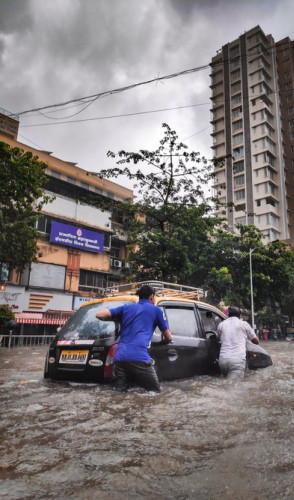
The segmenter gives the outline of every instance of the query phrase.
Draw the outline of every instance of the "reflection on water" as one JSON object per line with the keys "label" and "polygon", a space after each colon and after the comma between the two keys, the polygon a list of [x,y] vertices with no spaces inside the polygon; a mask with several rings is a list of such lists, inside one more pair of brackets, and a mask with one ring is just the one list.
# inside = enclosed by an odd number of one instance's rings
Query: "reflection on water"
{"label": "reflection on water", "polygon": [[126,394],[117,393],[105,386],[54,383],[42,379],[45,352],[40,349],[0,349],[1,374],[0,379],[1,403],[1,440],[0,497],[8,499],[122,499],[217,499],[248,500],[294,499],[294,440],[293,436],[294,342],[263,343],[273,357],[274,366],[255,372],[249,372],[244,381],[238,382],[205,376],[178,382],[164,383],[160,394],[144,393],[134,390]]}

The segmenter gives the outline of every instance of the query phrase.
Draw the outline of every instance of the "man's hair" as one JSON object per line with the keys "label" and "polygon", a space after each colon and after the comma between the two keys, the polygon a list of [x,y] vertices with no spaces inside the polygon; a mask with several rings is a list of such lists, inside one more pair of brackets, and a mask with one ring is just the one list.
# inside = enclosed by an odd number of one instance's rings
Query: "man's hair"
{"label": "man's hair", "polygon": [[137,294],[139,295],[139,299],[148,299],[150,295],[155,295],[155,290],[151,286],[146,284],[147,285],[142,285],[140,289],[138,290]]}
{"label": "man's hair", "polygon": [[231,317],[236,317],[240,318],[241,312],[241,310],[237,307],[229,307],[228,312],[228,316]]}

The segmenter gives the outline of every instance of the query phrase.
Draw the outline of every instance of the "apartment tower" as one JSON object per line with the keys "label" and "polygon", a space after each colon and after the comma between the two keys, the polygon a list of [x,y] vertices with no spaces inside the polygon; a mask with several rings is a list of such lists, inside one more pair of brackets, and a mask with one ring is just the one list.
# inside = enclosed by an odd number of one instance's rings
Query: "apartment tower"
{"label": "apartment tower", "polygon": [[220,199],[227,203],[233,203],[233,207],[227,208],[227,216],[230,229],[234,230],[237,223],[246,224],[253,224],[265,234],[265,243],[277,239],[294,242],[294,121],[293,109],[294,53],[293,42],[288,38],[276,43],[271,35],[265,35],[261,27],[257,26],[221,48],[211,62],[211,75],[212,103],[211,116],[214,157],[229,155],[224,166],[216,170],[215,188]]}

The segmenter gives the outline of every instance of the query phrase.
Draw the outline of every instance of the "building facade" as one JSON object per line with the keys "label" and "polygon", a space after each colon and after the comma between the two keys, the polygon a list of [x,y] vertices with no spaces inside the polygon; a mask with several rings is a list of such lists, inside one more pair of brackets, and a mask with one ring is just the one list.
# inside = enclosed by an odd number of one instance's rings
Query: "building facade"
{"label": "building facade", "polygon": [[212,101],[211,116],[214,157],[229,155],[224,165],[216,170],[215,189],[222,202],[234,205],[226,209],[229,227],[233,231],[237,223],[246,224],[253,224],[265,234],[265,243],[277,239],[294,242],[293,179],[294,166],[293,153],[294,140],[293,103],[293,43],[288,38],[276,43],[271,35],[265,35],[261,27],[257,26],[221,48],[211,62],[211,77]]}
{"label": "building facade", "polygon": [[38,249],[41,254],[38,263],[31,263],[23,273],[19,274],[14,270],[7,270],[6,276],[2,276],[2,286],[0,292],[0,304],[10,304],[24,332],[31,330],[31,325],[38,325],[41,332],[52,330],[53,326],[64,323],[67,319],[82,303],[102,294],[104,289],[110,286],[114,286],[122,281],[121,273],[127,262],[126,238],[123,233],[123,217],[114,209],[99,209],[99,202],[110,200],[124,201],[133,199],[133,191],[111,181],[99,178],[74,164],[54,157],[48,152],[38,150],[21,143],[17,140],[18,120],[2,110],[0,114],[0,140],[12,147],[17,147],[36,156],[47,165],[46,173],[48,177],[45,193],[54,197],[53,202],[43,205],[42,216],[36,223],[39,232]]}

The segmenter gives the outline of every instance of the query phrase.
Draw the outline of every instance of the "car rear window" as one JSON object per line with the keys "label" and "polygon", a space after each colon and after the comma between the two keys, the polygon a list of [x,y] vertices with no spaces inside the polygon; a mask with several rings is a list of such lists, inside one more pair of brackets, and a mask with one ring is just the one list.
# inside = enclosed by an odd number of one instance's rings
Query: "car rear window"
{"label": "car rear window", "polygon": [[130,303],[129,301],[105,301],[107,302],[98,303],[83,307],[76,312],[61,329],[59,335],[59,340],[71,340],[86,339],[107,338],[115,335],[116,325],[114,321],[101,321],[96,318],[96,315],[99,310],[113,308]]}

